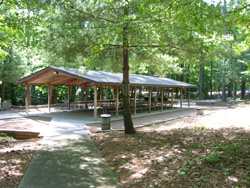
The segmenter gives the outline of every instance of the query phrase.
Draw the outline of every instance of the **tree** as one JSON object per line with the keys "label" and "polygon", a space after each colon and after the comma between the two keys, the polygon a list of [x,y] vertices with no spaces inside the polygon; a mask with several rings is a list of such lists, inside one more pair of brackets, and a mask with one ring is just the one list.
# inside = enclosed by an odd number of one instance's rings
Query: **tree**
{"label": "tree", "polygon": [[[209,19],[214,16],[216,12],[214,8],[199,0],[183,2],[169,1],[138,0],[124,1],[111,0],[109,1],[90,1],[86,2],[72,1],[59,1],[53,4],[54,14],[49,16],[53,23],[49,23],[49,27],[44,27],[44,31],[49,31],[49,37],[42,42],[48,49],[65,61],[65,66],[68,66],[66,62],[78,61],[76,59],[82,59],[85,65],[91,67],[103,67],[103,63],[110,65],[116,63],[120,66],[119,60],[123,59],[123,100],[125,133],[134,133],[134,131],[129,104],[129,61],[133,63],[139,59],[134,56],[129,54],[133,53],[140,57],[142,62],[152,59],[156,62],[160,63],[155,54],[166,54],[183,59],[187,57],[191,58],[198,54],[200,49],[196,48],[194,44],[199,43],[204,44],[204,36],[211,37],[213,33],[204,25],[209,24]],[[146,54],[154,54],[151,56],[142,57]],[[108,58],[103,58],[110,54]],[[102,59],[101,63],[98,59]],[[200,22],[201,18],[203,22]]]}
{"label": "tree", "polygon": [[11,49],[6,49],[6,54],[9,54],[1,64],[0,62],[0,80],[2,80],[2,87],[1,102],[4,102],[5,98],[5,83],[8,82],[13,82],[21,78],[21,77],[24,73],[24,68],[21,59],[14,49],[15,48],[9,48]]}
{"label": "tree", "polygon": [[[27,23],[28,29],[24,33],[27,46],[38,43],[42,52],[50,56],[46,63],[68,67],[73,67],[85,66],[88,68],[94,68],[119,72],[123,66],[123,87],[124,115],[125,133],[135,133],[133,126],[129,104],[129,65],[140,62],[147,64],[151,61],[150,69],[156,67],[161,64],[162,57],[166,56],[177,58],[179,62],[189,61],[193,63],[204,64],[212,48],[214,40],[218,35],[223,35],[223,17],[219,11],[221,5],[210,5],[200,0],[188,1],[176,1],[172,0],[168,1],[156,0],[126,0],[122,1],[114,0],[104,0],[98,1],[94,0],[86,1],[65,0],[61,1],[42,1],[38,0],[30,1],[22,1],[20,8],[23,12],[28,11],[23,17]],[[236,4],[235,9],[239,7],[244,8],[243,6]]]}

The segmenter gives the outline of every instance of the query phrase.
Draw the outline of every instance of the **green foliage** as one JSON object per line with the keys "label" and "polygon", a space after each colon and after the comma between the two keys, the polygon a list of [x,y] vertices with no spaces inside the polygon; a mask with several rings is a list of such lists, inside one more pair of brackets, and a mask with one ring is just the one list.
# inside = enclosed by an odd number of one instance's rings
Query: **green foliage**
{"label": "green foliage", "polygon": [[[249,52],[247,51],[249,42],[249,12],[246,7],[248,1],[231,1],[224,7],[220,4],[209,4],[205,1],[198,0],[190,1],[164,1],[142,0],[121,1],[115,0],[86,1],[64,0],[54,1],[26,0],[22,1],[5,1],[0,7],[0,61],[1,79],[8,82],[15,81],[24,75],[23,67],[26,67],[25,76],[41,67],[52,65],[77,68],[83,66],[89,69],[104,70],[114,72],[122,72],[122,52],[124,32],[124,26],[127,25],[127,33],[129,46],[130,72],[148,75],[153,74],[180,80],[199,85],[199,65],[204,64],[203,87],[203,98],[209,98],[210,82],[212,82],[214,91],[221,90],[222,68],[222,62],[226,57],[226,83],[234,82],[236,90],[240,86],[236,84],[243,77],[249,78],[248,68],[249,64]],[[34,90],[33,104],[45,103],[46,98],[41,90]],[[6,98],[11,98],[13,104],[23,104],[24,100],[22,94],[17,94],[17,100],[10,96]],[[58,102],[68,98],[64,87],[58,95]],[[80,96],[72,91],[71,100],[78,100]],[[111,89],[103,91],[111,97]],[[213,61],[213,75],[211,75],[210,65]],[[128,14],[123,13],[128,8]],[[94,98],[89,94],[88,99]]]}
{"label": "green foliage", "polygon": [[209,130],[210,128],[203,126],[197,126],[192,129],[201,130]]}
{"label": "green foliage", "polygon": [[214,154],[211,155],[203,158],[203,160],[209,163],[213,163],[211,164],[218,163],[220,160],[219,155],[214,153]]}
{"label": "green foliage", "polygon": [[197,144],[197,145],[193,147],[196,149],[200,149],[204,148],[204,145],[202,144]]}
{"label": "green foliage", "polygon": [[3,141],[15,139],[12,137],[7,135],[7,133],[0,133],[0,140]]}

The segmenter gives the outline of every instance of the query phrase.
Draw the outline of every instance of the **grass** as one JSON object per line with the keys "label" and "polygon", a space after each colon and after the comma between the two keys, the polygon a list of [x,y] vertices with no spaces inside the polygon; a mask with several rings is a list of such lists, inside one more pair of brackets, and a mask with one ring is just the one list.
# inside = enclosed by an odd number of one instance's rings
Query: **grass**
{"label": "grass", "polygon": [[7,133],[0,133],[0,141],[3,141],[15,139],[12,137],[7,135]]}

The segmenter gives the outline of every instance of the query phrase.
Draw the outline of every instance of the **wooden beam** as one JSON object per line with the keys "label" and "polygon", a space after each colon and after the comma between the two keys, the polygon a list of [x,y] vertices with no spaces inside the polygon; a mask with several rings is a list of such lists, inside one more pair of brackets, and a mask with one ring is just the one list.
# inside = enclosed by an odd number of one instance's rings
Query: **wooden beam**
{"label": "wooden beam", "polygon": [[66,77],[61,75],[59,76],[60,75],[56,76],[53,76],[52,79],[51,78],[48,82],[48,85],[52,85],[52,84],[54,81],[59,82],[61,78],[63,79]]}
{"label": "wooden beam", "polygon": [[88,103],[87,105],[88,96],[88,92],[87,94],[88,88],[88,86],[85,86],[85,109],[88,109]]}
{"label": "wooden beam", "polygon": [[116,117],[118,117],[119,103],[119,86],[117,86],[116,89],[116,109],[115,107],[116,111]]}
{"label": "wooden beam", "polygon": [[52,70],[48,70],[44,72],[36,75],[24,81],[23,83],[27,83],[30,82],[31,79],[33,83],[35,80],[44,79],[42,78],[47,78],[48,77],[48,73],[52,72],[50,71]]}
{"label": "wooden beam", "polygon": [[80,80],[75,78],[71,78],[66,82],[64,82],[64,85],[73,85],[75,81],[79,81]]}
{"label": "wooden beam", "polygon": [[70,111],[70,102],[71,90],[71,86],[68,86],[68,108]]}
{"label": "wooden beam", "polygon": [[134,115],[136,115],[136,91],[137,87],[135,85],[134,87]]}
{"label": "wooden beam", "polygon": [[30,91],[29,93],[30,89],[30,87],[27,83],[25,86],[25,101],[26,113],[28,113],[29,108],[30,94],[29,95]]}
{"label": "wooden beam", "polygon": [[29,84],[28,95],[28,104],[30,107],[31,103],[31,86]]}
{"label": "wooden beam", "polygon": [[51,96],[52,86],[50,85],[48,85],[48,111],[51,112]]}
{"label": "wooden beam", "polygon": [[150,85],[149,87],[148,101],[149,103],[148,113],[151,113],[151,103],[152,105],[151,100],[151,93],[152,89]]}
{"label": "wooden beam", "polygon": [[100,99],[98,100],[102,101],[102,86],[100,84]]}
{"label": "wooden beam", "polygon": [[97,87],[95,84],[94,89],[94,119],[96,122],[97,118]]}
{"label": "wooden beam", "polygon": [[188,88],[188,107],[190,107],[190,88]]}
{"label": "wooden beam", "polygon": [[163,105],[164,93],[164,89],[165,88],[161,87],[161,111],[163,111]]}
{"label": "wooden beam", "polygon": [[173,107],[174,93],[174,88],[172,88],[171,97],[171,108],[173,111]]}
{"label": "wooden beam", "polygon": [[183,98],[182,100],[183,96],[183,88],[181,86],[180,91],[180,108],[182,108],[182,104]]}
{"label": "wooden beam", "polygon": [[66,85],[66,86],[75,81],[78,80],[78,79],[66,76],[62,78],[62,79],[54,81],[49,83],[51,85],[55,85],[59,84],[62,85]]}

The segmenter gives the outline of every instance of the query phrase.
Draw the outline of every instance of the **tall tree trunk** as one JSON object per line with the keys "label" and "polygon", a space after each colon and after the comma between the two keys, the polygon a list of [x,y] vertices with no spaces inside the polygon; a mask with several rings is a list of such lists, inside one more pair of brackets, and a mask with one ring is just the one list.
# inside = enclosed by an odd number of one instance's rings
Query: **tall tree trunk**
{"label": "tall tree trunk", "polygon": [[1,106],[2,104],[5,100],[5,81],[2,81],[2,87],[1,100]]}
{"label": "tall tree trunk", "polygon": [[245,78],[242,78],[241,85],[241,99],[244,100],[245,98],[246,82]]}
{"label": "tall tree trunk", "polygon": [[[129,79],[129,52],[128,47],[129,49],[128,38],[128,32],[127,34],[128,26],[128,21],[126,21],[123,28],[123,114],[124,120],[125,132],[126,134],[130,134],[135,133],[135,131],[132,120],[130,106],[130,99],[129,90],[130,86]],[[128,16],[128,8],[127,5],[124,9],[124,15]]]}
{"label": "tall tree trunk", "polygon": [[184,72],[183,74],[184,70],[183,72],[184,64],[184,63],[181,64],[182,72],[180,77],[180,81],[183,82],[184,80]]}
{"label": "tall tree trunk", "polygon": [[[84,92],[84,88],[85,90],[84,86],[81,86],[81,95],[80,93],[81,97],[80,96],[81,99],[79,100],[84,101],[85,97],[84,94],[85,96]],[[85,85],[85,87],[86,87],[86,86]]]}
{"label": "tall tree trunk", "polygon": [[226,69],[225,67],[226,59],[224,59],[223,64],[222,80],[222,101],[226,101],[226,96],[225,83]]}
{"label": "tall tree trunk", "polygon": [[203,83],[203,66],[204,65],[200,64],[200,71],[199,84],[199,97],[200,101],[202,98],[202,94],[203,88],[202,89]]}
{"label": "tall tree trunk", "polygon": [[234,95],[236,98],[237,94],[237,83],[238,82],[234,81]]}
{"label": "tall tree trunk", "polygon": [[211,64],[210,75],[210,97],[212,100],[213,94],[213,85],[212,80],[213,82],[213,76],[212,78],[213,74],[213,63],[211,60]]}
{"label": "tall tree trunk", "polygon": [[232,97],[232,93],[233,85],[231,78],[230,81],[228,85],[228,97]]}

